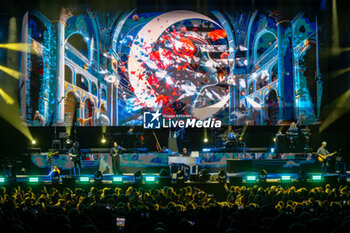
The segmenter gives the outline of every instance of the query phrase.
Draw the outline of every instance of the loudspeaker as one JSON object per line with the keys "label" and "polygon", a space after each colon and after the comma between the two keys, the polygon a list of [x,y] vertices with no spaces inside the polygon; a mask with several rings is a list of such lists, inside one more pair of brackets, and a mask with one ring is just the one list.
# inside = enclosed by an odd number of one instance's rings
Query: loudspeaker
{"label": "loudspeaker", "polygon": [[75,181],[75,177],[65,176],[67,177],[62,177],[62,184],[66,186],[68,186],[75,185],[76,179]]}
{"label": "loudspeaker", "polygon": [[190,174],[189,180],[192,181],[198,181],[198,175],[196,174]]}
{"label": "loudspeaker", "polygon": [[170,176],[162,176],[164,177],[159,177],[159,184],[162,186],[167,186],[171,185],[171,183],[172,177]]}
{"label": "loudspeaker", "polygon": [[325,175],[324,180],[327,184],[333,184],[338,183],[338,176],[326,176]]}
{"label": "loudspeaker", "polygon": [[251,171],[252,167],[253,160],[236,160],[228,159],[227,162],[227,169],[226,169],[228,173],[233,173],[244,172]]}
{"label": "loudspeaker", "polygon": [[237,176],[235,177],[229,177],[229,181],[231,185],[242,185],[243,179],[241,176]]}

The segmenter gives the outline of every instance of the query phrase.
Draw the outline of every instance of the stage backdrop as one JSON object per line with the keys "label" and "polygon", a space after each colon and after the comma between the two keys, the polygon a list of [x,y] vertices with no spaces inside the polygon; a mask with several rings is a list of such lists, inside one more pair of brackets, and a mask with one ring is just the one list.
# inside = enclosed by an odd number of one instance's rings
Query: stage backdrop
{"label": "stage backdrop", "polygon": [[236,12],[212,11],[207,15],[191,11],[145,12],[141,9],[126,11],[112,11],[105,12],[93,9],[79,8],[63,8],[57,10],[56,18],[48,17],[47,12],[35,10],[28,12],[23,16],[22,41],[31,45],[31,53],[24,53],[21,61],[20,96],[22,116],[29,125],[43,126],[54,125],[71,125],[76,121],[78,125],[87,126],[110,125],[117,126],[143,125],[143,113],[159,110],[163,116],[185,115],[203,119],[212,118],[220,119],[225,124],[240,125],[244,124],[257,125],[277,124],[281,120],[293,120],[300,119],[304,124],[316,122],[320,114],[322,91],[322,81],[319,74],[317,53],[319,42],[318,31],[320,27],[315,23],[316,16],[296,12],[295,17],[290,21],[281,18],[277,11],[244,11],[240,10]]}

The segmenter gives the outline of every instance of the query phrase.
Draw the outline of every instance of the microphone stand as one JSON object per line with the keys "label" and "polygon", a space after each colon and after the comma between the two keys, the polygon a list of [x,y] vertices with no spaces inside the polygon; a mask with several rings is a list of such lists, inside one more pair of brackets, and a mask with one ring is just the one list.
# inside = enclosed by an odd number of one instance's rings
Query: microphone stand
{"label": "microphone stand", "polygon": [[[57,113],[57,108],[55,108],[55,119],[56,123],[55,121],[54,132],[54,139],[57,139],[57,115],[56,117]],[[62,96],[64,97],[60,97],[62,98],[58,101],[58,106],[62,101],[62,100],[66,98],[67,97]]]}

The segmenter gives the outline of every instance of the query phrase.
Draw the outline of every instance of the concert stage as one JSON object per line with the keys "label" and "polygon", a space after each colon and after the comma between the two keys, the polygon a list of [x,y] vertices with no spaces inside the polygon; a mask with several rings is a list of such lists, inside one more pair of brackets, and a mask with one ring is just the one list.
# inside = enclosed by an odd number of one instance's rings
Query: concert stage
{"label": "concert stage", "polygon": [[[126,173],[121,176],[115,176],[112,174],[105,174],[100,182],[95,181],[93,176],[83,175],[79,177],[61,176],[60,182],[52,182],[48,175],[30,175],[17,175],[17,181],[6,181],[3,185],[10,187],[20,186],[25,187],[29,185],[35,190],[45,186],[48,188],[52,188],[63,189],[67,187],[73,189],[78,188],[82,188],[86,189],[94,186],[102,188],[117,188],[117,187],[125,189],[131,186],[145,189],[158,188],[162,188],[166,186],[170,186],[177,188],[188,186],[196,187],[208,193],[214,194],[217,201],[225,201],[227,196],[224,186],[224,183],[218,181],[218,173],[210,173],[210,180],[206,181],[196,180],[189,180],[182,182],[170,177],[160,177],[158,173],[143,173],[143,178],[139,181],[136,180],[133,173]],[[338,173],[329,173],[327,174],[319,180],[312,180],[312,175],[320,175],[320,173],[312,173],[308,174],[308,179],[304,182],[298,182],[298,174],[294,173],[290,174],[280,173],[269,173],[267,176],[266,182],[261,182],[257,180],[249,181],[247,177],[255,176],[258,178],[259,172],[241,172],[239,173],[228,173],[226,181],[229,187],[232,185],[239,185],[252,186],[257,185],[262,187],[274,185],[301,187],[309,187],[322,186],[328,183],[334,185],[334,186],[350,182],[348,178],[342,182],[338,181]],[[286,181],[281,180],[281,176],[290,176],[290,180]],[[116,181],[112,179],[115,177],[121,177],[122,181]],[[145,177],[154,177],[154,181],[151,179],[145,179]]]}
{"label": "concert stage", "polygon": [[[253,152],[200,152],[196,153],[198,169],[206,169],[210,172],[217,172],[223,169],[233,173],[237,172],[256,171],[267,168],[272,169],[271,172],[283,172],[296,173],[300,166],[308,167],[310,171],[319,172],[319,168],[318,164],[311,161],[306,161],[307,153],[277,153],[260,152],[256,150]],[[146,152],[144,153],[123,153],[120,157],[121,166],[124,172],[131,173],[138,171],[149,173],[158,173],[161,169],[169,167],[169,157],[179,157],[179,153],[169,152],[165,153],[153,152]],[[62,174],[67,175],[72,175],[71,171],[73,167],[73,163],[67,154],[60,154],[52,156],[51,161],[47,153],[36,153],[26,157],[27,171],[31,174],[43,175],[48,174],[50,170],[50,166],[56,166],[62,170]],[[105,174],[111,173],[112,165],[111,156],[107,153],[97,153],[88,151],[83,153],[82,166],[82,174],[92,174],[98,170]]]}

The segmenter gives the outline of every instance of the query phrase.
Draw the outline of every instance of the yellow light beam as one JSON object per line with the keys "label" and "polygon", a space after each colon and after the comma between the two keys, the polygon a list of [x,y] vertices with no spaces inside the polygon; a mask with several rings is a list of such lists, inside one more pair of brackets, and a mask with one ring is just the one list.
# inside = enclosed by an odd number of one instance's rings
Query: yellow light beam
{"label": "yellow light beam", "polygon": [[[21,117],[19,105],[15,97],[17,94],[13,85],[8,85],[6,89],[6,94],[2,89],[2,96],[6,96],[3,100],[0,96],[0,117],[2,118],[24,135],[32,142],[33,138],[25,121]],[[13,51],[7,51],[7,67],[0,66],[1,70],[2,70],[18,80],[20,73],[16,70],[18,70],[18,53]],[[12,17],[9,21],[9,25],[8,38],[9,43],[13,43],[17,42],[17,27],[16,18]],[[9,82],[4,82],[9,80],[1,80],[4,84]],[[6,135],[6,132],[0,132],[4,134],[2,136]],[[13,103],[11,104],[7,104],[12,102],[11,99],[12,97]],[[6,97],[10,97],[10,99]]]}
{"label": "yellow light beam", "polygon": [[239,138],[239,140],[242,140],[244,136],[248,126],[246,125],[244,125],[243,129]]}
{"label": "yellow light beam", "polygon": [[321,52],[321,56],[323,57],[336,56],[340,55],[342,53],[350,51],[350,47],[341,48],[337,47],[331,47],[333,48],[323,50],[323,52]]}
{"label": "yellow light beam", "polygon": [[11,105],[15,102],[13,98],[12,98],[5,92],[0,88],[0,94],[5,101],[6,103]]}
{"label": "yellow light beam", "polygon": [[7,67],[5,67],[0,65],[0,70],[1,70],[6,73],[12,77],[16,79],[20,79],[18,78],[22,75],[21,72],[20,72],[16,70],[11,69]]}
{"label": "yellow light beam", "polygon": [[32,44],[24,43],[7,43],[5,44],[0,44],[0,48],[1,48],[17,51],[21,52],[34,53],[33,49],[31,45]]}
{"label": "yellow light beam", "polygon": [[335,106],[332,111],[325,120],[323,124],[321,126],[319,130],[321,132],[337,120],[350,109],[350,89],[347,91],[335,100],[331,105],[331,106]]}
{"label": "yellow light beam", "polygon": [[68,125],[66,125],[65,130],[66,128],[66,132],[70,138],[71,135],[71,132],[72,126]]}
{"label": "yellow light beam", "polygon": [[332,3],[332,27],[333,31],[332,36],[332,47],[335,48],[339,48],[339,35],[338,22],[337,7],[336,0],[333,0]]}
{"label": "yellow light beam", "polygon": [[282,133],[283,130],[285,126],[280,126],[278,132],[278,133]]}
{"label": "yellow light beam", "polygon": [[331,74],[331,77],[334,78],[338,77],[350,71],[350,67],[342,69],[332,72]]}

